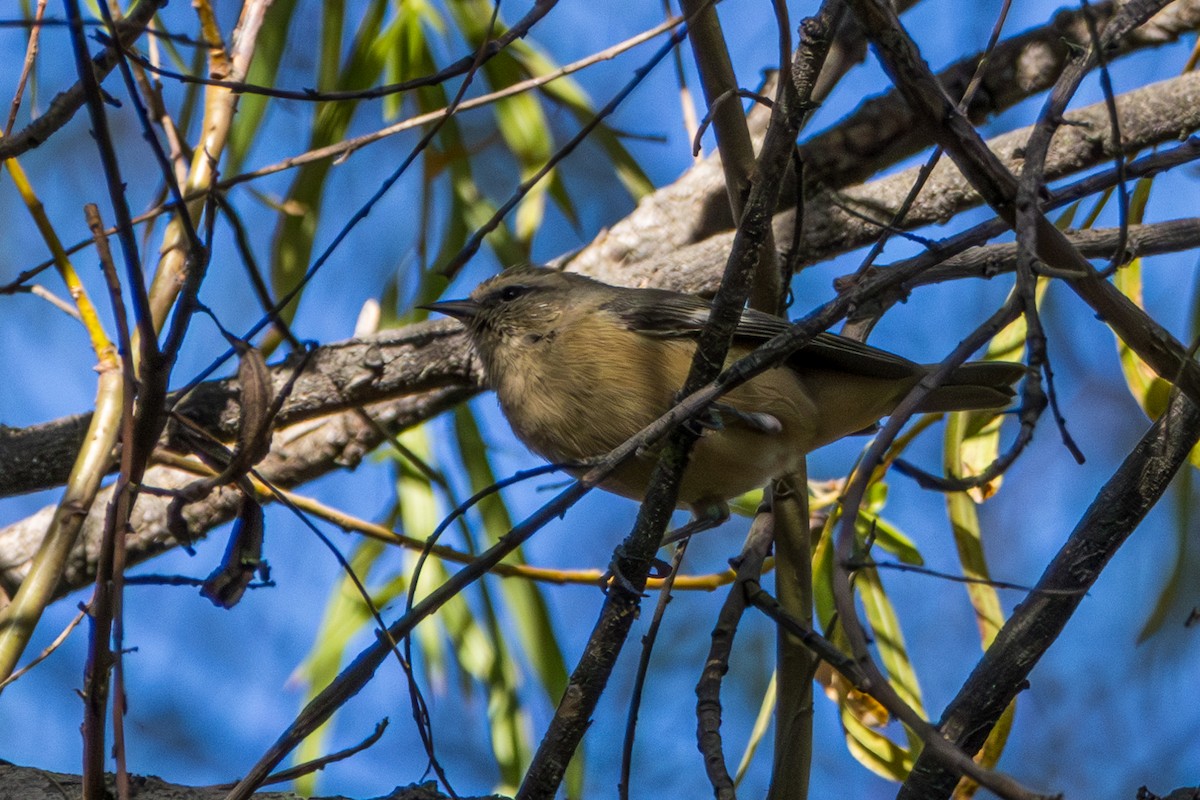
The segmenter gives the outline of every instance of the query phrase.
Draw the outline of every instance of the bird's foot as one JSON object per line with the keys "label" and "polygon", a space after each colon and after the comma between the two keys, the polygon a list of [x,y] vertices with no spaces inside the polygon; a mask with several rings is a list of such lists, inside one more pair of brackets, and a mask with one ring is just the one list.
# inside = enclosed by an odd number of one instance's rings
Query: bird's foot
{"label": "bird's foot", "polygon": [[724,403],[714,403],[703,413],[686,424],[695,435],[702,436],[709,431],[719,432],[731,427],[740,427],[768,435],[778,435],[782,430],[781,424],[775,416],[763,412],[745,411]]}
{"label": "bird's foot", "polygon": [[718,500],[693,504],[693,518],[687,523],[672,531],[667,532],[662,541],[662,545],[672,544],[693,535],[719,526],[729,519],[730,513],[728,505],[724,501]]}

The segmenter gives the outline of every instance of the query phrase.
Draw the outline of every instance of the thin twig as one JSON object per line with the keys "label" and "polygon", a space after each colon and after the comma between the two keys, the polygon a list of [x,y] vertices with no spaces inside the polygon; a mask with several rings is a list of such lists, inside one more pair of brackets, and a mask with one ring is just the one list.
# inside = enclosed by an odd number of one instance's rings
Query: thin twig
{"label": "thin twig", "polygon": [[725,599],[711,635],[711,645],[696,687],[697,745],[704,759],[706,771],[718,800],[731,800],[734,796],[734,783],[727,770],[722,746],[721,723],[722,708],[720,695],[723,678],[728,671],[735,635],[746,606],[746,586],[759,579],[774,535],[773,516],[769,510],[760,508],[752,524],[740,554],[730,562],[736,570],[735,582]]}
{"label": "thin twig", "polygon": [[13,683],[41,663],[60,647],[74,629],[84,619],[85,611],[79,611],[58,636],[40,653],[21,668],[17,670],[0,682],[0,690]]}
{"label": "thin twig", "polygon": [[3,133],[4,137],[10,137],[21,104],[26,84],[38,52],[39,40],[47,4],[47,0],[38,0],[33,20],[30,29],[26,52],[18,82]]}
{"label": "thin twig", "polygon": [[618,788],[618,800],[629,800],[630,780],[637,723],[653,650],[667,606],[672,598],[671,593],[690,539],[686,538],[676,544],[669,571],[663,580],[662,590],[660,594],[646,634],[642,637],[642,646],[627,714],[626,726],[622,746],[622,755]]}

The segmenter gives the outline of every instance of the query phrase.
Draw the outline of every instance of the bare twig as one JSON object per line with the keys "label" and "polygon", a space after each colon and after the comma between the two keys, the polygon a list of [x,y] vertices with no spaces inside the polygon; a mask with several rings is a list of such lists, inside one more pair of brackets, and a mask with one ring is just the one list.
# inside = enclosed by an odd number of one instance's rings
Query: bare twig
{"label": "bare twig", "polygon": [[40,36],[47,4],[47,0],[38,0],[31,27],[26,52],[18,82],[10,108],[9,114],[3,130],[4,137],[10,137],[22,100],[25,86],[37,55]]}
{"label": "bare twig", "polygon": [[755,518],[739,556],[732,561],[737,575],[722,607],[711,635],[712,642],[696,689],[697,745],[704,759],[706,771],[718,800],[731,800],[734,796],[734,783],[727,770],[722,747],[721,722],[722,708],[720,698],[722,681],[729,668],[735,634],[746,607],[747,587],[761,576],[764,562],[773,540],[773,516],[768,510],[760,509]]}

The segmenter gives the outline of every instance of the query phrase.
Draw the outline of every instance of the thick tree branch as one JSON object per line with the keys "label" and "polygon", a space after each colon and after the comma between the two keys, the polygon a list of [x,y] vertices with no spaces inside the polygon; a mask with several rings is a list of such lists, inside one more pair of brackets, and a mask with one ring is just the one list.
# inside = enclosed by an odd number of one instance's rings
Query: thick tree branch
{"label": "thick tree branch", "polygon": [[[368,424],[355,410],[276,431],[271,454],[257,466],[258,473],[283,489],[300,485],[337,469],[354,468],[363,457],[382,442],[384,431],[398,431],[424,421],[468,398],[475,390],[461,386],[448,386],[411,394],[366,408],[379,427]],[[127,564],[137,564],[179,544],[170,531],[168,508],[172,498],[141,494],[131,516],[131,532],[127,538]],[[24,578],[31,559],[45,533],[53,506],[0,530],[0,587],[11,592]],[[102,489],[84,521],[58,590],[59,596],[94,581],[97,554],[104,526],[104,511],[111,497],[111,487]],[[239,493],[230,486],[213,492],[205,499],[187,506],[183,514],[192,538],[198,538],[235,516],[240,500]],[[194,474],[159,466],[150,468],[145,478],[146,485],[168,489],[179,489],[196,478]]]}
{"label": "thick tree branch", "polygon": [[[0,761],[0,790],[4,796],[24,800],[61,800],[65,797],[79,797],[81,782],[80,776],[9,764]],[[220,787],[194,787],[168,783],[152,776],[131,776],[131,784],[138,800],[220,800],[225,797],[227,790]],[[399,787],[375,800],[441,800],[447,796],[438,791],[435,783]],[[256,800],[296,800],[297,795],[290,791],[278,792],[265,792],[254,795]],[[485,797],[460,797],[459,800],[504,800],[497,795]],[[351,800],[341,795],[316,798],[311,800]],[[107,775],[110,791],[114,783],[112,775]]]}
{"label": "thick tree branch", "polygon": [[[275,421],[280,428],[358,406],[448,387],[482,387],[482,374],[468,347],[460,325],[449,320],[437,320],[317,348],[310,357]],[[91,414],[81,414],[22,429],[0,429],[0,497],[61,485],[82,442]],[[203,382],[174,408],[222,441],[235,440],[240,422],[239,387],[236,378]],[[295,365],[285,362],[272,368],[275,393],[292,377]]]}
{"label": "thick tree branch", "polygon": [[[797,265],[816,264],[835,255],[872,243],[906,198],[920,168],[914,168],[836,193],[827,193],[806,199]],[[651,253],[606,246],[621,226],[615,226],[572,260],[572,268],[613,284],[660,286],[711,294],[732,240],[732,233],[720,233],[688,246],[677,246]],[[1200,72],[1193,72],[1122,94],[1117,99],[1120,127],[1127,152],[1184,139],[1200,129]],[[1056,180],[1107,162],[1114,154],[1108,110],[1102,102],[1067,113],[1053,141],[1046,166],[1046,180]],[[910,230],[948,221],[961,211],[982,205],[982,198],[954,164],[943,158],[904,220],[903,229]],[[1022,150],[1033,126],[996,136],[987,145],[1006,168],[1015,171],[1022,165]],[[671,230],[656,228],[654,220],[639,220],[619,233],[622,241],[639,235],[643,241],[672,239]],[[793,210],[779,212],[774,221],[777,241],[788,242],[796,220]],[[665,211],[654,219],[672,219]]]}

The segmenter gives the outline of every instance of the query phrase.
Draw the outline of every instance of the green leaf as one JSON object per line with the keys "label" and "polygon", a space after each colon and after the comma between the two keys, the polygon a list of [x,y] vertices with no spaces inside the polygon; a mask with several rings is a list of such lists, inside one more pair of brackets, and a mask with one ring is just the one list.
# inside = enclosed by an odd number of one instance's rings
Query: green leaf
{"label": "green leaf", "polygon": [[[541,586],[534,581],[508,580],[501,583],[506,609],[506,618],[514,622],[521,649],[529,661],[550,704],[556,705],[566,689],[569,676],[566,663]],[[458,448],[472,492],[478,492],[496,482],[477,423],[469,407],[464,405],[455,409],[454,416]],[[476,509],[482,518],[489,543],[493,543],[513,528],[511,517],[500,495],[495,493],[480,502]],[[582,797],[584,760],[582,748],[569,765],[566,777],[568,798]],[[526,563],[519,549],[506,559],[512,563]]]}
{"label": "green leaf", "polygon": [[[326,179],[333,166],[333,161],[326,159],[302,165],[297,171],[285,203],[303,211],[300,215],[282,215],[275,231],[272,247],[271,278],[274,291],[281,296],[294,288],[309,267],[315,233],[320,219]],[[383,69],[383,58],[379,48],[372,45],[381,37],[380,29],[387,2],[375,0],[369,6],[349,47],[350,55],[332,87],[326,83],[322,88],[366,88],[376,83]],[[315,149],[344,139],[358,102],[344,100],[338,102],[315,104],[308,149]],[[280,314],[289,322],[294,316],[297,304],[293,302]],[[341,29],[337,14],[331,13],[326,19],[327,27]],[[328,42],[334,32],[325,31],[323,41]],[[322,48],[322,59],[328,59],[327,48]],[[329,66],[323,61],[323,70]]]}
{"label": "green leaf", "polygon": [[777,686],[777,672],[773,671],[764,694],[759,710],[733,779],[735,787],[739,786],[748,770],[759,747],[770,728],[775,711]]}
{"label": "green leaf", "polygon": [[[247,82],[254,85],[267,86],[275,85],[281,61],[286,47],[298,0],[276,0],[268,8],[256,42],[254,56],[247,74]],[[261,94],[250,93],[241,95],[238,102],[238,109],[230,134],[227,150],[225,170],[228,174],[236,174],[242,171],[242,167],[249,152],[257,140],[271,98]],[[198,47],[197,54],[203,52]]]}
{"label": "green leaf", "polygon": [[911,663],[895,609],[883,586],[878,569],[863,569],[856,574],[855,587],[861,599],[864,611],[882,664],[890,682],[902,699],[920,715],[926,717],[917,677]]}
{"label": "green leaf", "polygon": [[[947,492],[946,497],[947,508],[956,546],[964,577],[978,581],[990,580],[982,543],[982,536],[975,502],[967,492]],[[996,589],[987,583],[968,582],[965,587],[975,612],[984,650],[990,645],[1005,620]],[[963,445],[967,417],[962,412],[947,415],[945,434],[944,466],[949,477],[961,477],[966,471],[959,466],[964,462]]]}
{"label": "green leaf", "polygon": [[905,781],[915,762],[915,755],[913,751],[894,742],[884,734],[863,724],[853,713],[843,707],[841,717],[848,748],[855,759],[880,777],[898,782]]}

